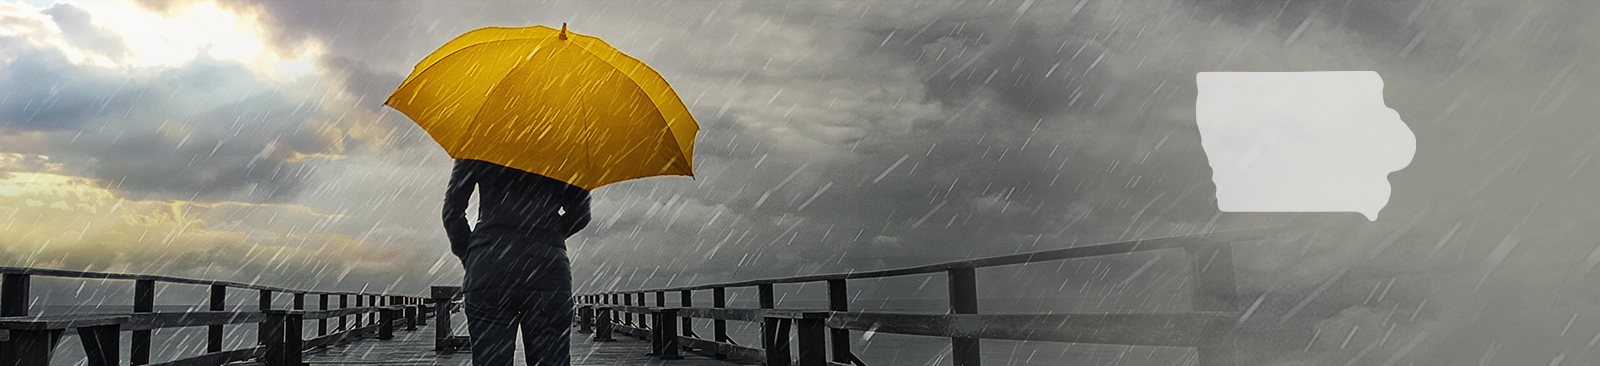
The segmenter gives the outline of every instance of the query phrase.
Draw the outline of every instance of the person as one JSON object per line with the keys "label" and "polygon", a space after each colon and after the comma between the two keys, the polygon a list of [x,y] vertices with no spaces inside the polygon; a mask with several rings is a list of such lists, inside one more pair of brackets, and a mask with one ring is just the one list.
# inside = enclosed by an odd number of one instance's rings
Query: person
{"label": "person", "polygon": [[[568,365],[570,354],[569,336],[573,305],[570,265],[564,240],[585,228],[591,220],[588,191],[558,180],[480,160],[456,159],[445,197],[443,219],[453,254],[461,259],[466,272],[463,287],[474,365],[512,365],[518,329],[522,332],[524,351],[528,365]],[[469,227],[465,214],[469,199],[476,186],[479,194],[479,215],[476,227]]]}

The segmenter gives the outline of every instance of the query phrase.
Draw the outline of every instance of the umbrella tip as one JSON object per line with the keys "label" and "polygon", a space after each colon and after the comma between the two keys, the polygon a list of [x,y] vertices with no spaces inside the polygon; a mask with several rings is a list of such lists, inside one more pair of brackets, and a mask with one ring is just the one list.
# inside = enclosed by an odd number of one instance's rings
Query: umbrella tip
{"label": "umbrella tip", "polygon": [[557,37],[561,40],[566,40],[568,39],[567,34],[567,23],[564,22],[560,33]]}

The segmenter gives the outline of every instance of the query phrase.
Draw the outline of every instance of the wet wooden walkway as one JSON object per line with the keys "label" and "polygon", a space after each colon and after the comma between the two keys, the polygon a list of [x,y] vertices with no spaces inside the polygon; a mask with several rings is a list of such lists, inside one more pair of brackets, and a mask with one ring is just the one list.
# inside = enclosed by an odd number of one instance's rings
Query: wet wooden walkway
{"label": "wet wooden walkway", "polygon": [[[464,351],[442,354],[436,353],[433,349],[436,322],[429,323],[415,331],[396,330],[394,339],[387,340],[365,339],[317,350],[309,351],[305,354],[304,363],[310,365],[472,366],[471,353]],[[645,354],[651,349],[649,341],[617,334],[614,342],[593,342],[588,339],[591,335],[574,331],[570,339],[572,343],[572,366],[710,366],[755,365],[758,361],[736,362],[720,361],[688,351],[680,360],[662,360]],[[460,313],[455,313],[451,320],[456,325],[454,334],[462,335],[467,333],[465,329],[466,318]],[[515,366],[527,366],[519,351]]]}

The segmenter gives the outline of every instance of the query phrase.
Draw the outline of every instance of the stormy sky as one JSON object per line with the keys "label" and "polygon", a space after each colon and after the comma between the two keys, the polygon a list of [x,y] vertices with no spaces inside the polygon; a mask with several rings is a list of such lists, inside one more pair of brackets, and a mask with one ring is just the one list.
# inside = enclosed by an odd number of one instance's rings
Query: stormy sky
{"label": "stormy sky", "polygon": [[[671,83],[700,124],[693,177],[650,178],[595,190],[594,223],[569,241],[577,291],[622,290],[793,275],[860,271],[1230,228],[1300,224],[1316,227],[1283,239],[1234,245],[1241,307],[1290,335],[1249,350],[1264,364],[1573,365],[1600,362],[1600,242],[1597,237],[1600,125],[1595,123],[1597,4],[1571,1],[1160,1],[1156,0],[772,2],[235,1],[57,2],[33,0],[0,4],[0,220],[6,220],[0,264],[219,278],[293,287],[421,293],[426,285],[459,283],[461,266],[449,253],[438,215],[451,160],[424,132],[382,102],[423,56],[460,33],[487,26],[560,25],[599,38],[654,67]],[[1417,137],[1412,164],[1389,175],[1392,197],[1374,222],[1354,213],[1221,213],[1194,118],[1196,72],[1374,70],[1383,77],[1385,100]],[[1187,260],[1177,251],[979,272],[987,299],[980,310],[1005,309],[1019,298],[1107,299],[1044,304],[1047,311],[1187,311]],[[944,287],[912,280],[851,283],[860,298],[940,298]],[[58,302],[83,296],[45,290]]]}

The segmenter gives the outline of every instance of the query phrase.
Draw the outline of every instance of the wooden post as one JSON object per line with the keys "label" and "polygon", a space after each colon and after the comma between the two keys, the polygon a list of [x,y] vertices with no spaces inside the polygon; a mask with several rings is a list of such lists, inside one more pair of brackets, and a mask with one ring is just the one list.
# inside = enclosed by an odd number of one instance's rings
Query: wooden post
{"label": "wooden post", "polygon": [[[651,328],[652,326],[652,342],[662,349],[666,347],[666,339],[669,337],[676,338],[676,332],[668,333],[663,332],[667,329],[666,323],[676,323],[676,317],[669,318],[663,313],[658,311],[652,313]],[[656,299],[655,303],[658,308],[665,307],[665,291],[656,291],[655,295]],[[660,354],[664,356],[665,352]]]}
{"label": "wooden post", "polygon": [[[130,348],[130,365],[144,365],[150,363],[152,330],[141,330],[132,332]],[[154,294],[154,280],[135,280],[133,313],[148,313],[153,312]]]}
{"label": "wooden post", "polygon": [[791,320],[786,318],[765,317],[763,321],[763,339],[765,344],[766,366],[790,366],[792,360],[789,345],[789,337]]}
{"label": "wooden post", "polygon": [[[977,287],[974,268],[956,268],[947,270],[950,306],[953,314],[977,314],[978,306]],[[952,337],[952,361],[955,366],[980,366],[979,343],[978,338]]]}
{"label": "wooden post", "polygon": [[[790,355],[788,338],[789,324],[786,319],[767,317],[763,319],[762,334],[762,347],[767,355],[768,366],[787,366],[790,362]],[[774,292],[774,284],[759,284],[757,289],[760,309],[775,309]]]}
{"label": "wooden post", "polygon": [[[634,326],[633,319],[633,314],[630,312],[623,311],[624,321],[624,325],[630,326]],[[633,306],[633,298],[631,294],[623,294],[623,304],[626,306]],[[641,322],[643,320],[641,317]]]}
{"label": "wooden post", "polygon": [[76,328],[82,343],[86,356],[88,366],[119,366],[120,356],[119,337],[121,327],[120,323]]}
{"label": "wooden post", "polygon": [[421,315],[420,313],[421,307],[415,303],[414,299],[410,297],[403,297],[403,303],[406,307],[403,315],[405,316],[407,323],[406,331],[415,331],[420,322]]}
{"label": "wooden post", "polygon": [[[300,293],[293,293],[292,300],[292,309],[304,312],[304,293]],[[303,338],[303,333],[299,332],[304,326],[303,322],[294,324],[293,328],[297,331],[291,335],[298,341]],[[303,319],[303,315],[298,316]]]}
{"label": "wooden post", "polygon": [[665,308],[660,310],[659,314],[661,330],[658,332],[662,337],[660,341],[660,359],[683,359],[679,352],[680,344],[676,325],[677,309],[669,309]]}
{"label": "wooden post", "polygon": [[0,286],[0,317],[29,316],[30,288],[30,274],[3,274]]}
{"label": "wooden post", "polygon": [[[639,314],[639,327],[644,328],[651,328],[652,330],[657,327],[652,326],[650,322],[646,318],[646,314]],[[636,294],[637,296],[637,302],[640,307],[648,306],[646,301],[644,292],[640,292]],[[647,338],[647,333],[640,332],[642,333],[636,334],[641,340]]]}
{"label": "wooden post", "polygon": [[[329,310],[329,294],[323,293],[319,294],[318,307],[319,312]],[[318,337],[327,335],[327,327],[328,323],[327,318],[318,319]]]}
{"label": "wooden post", "polygon": [[[259,290],[259,295],[258,308],[262,311],[271,310],[272,290]],[[270,336],[268,333],[272,327],[267,323],[260,323],[258,326],[258,345],[266,345],[265,341]]]}
{"label": "wooden post", "polygon": [[45,330],[14,330],[10,331],[10,341],[0,344],[5,347],[1,360],[8,362],[8,366],[49,366],[54,348],[59,343],[63,330],[59,329]]}
{"label": "wooden post", "polygon": [[263,311],[268,319],[264,324],[264,336],[265,353],[261,359],[265,366],[298,366],[302,364],[302,351],[303,343],[302,338],[303,310],[273,310],[269,309]]}
{"label": "wooden post", "polygon": [[[724,319],[715,319],[713,322],[714,342],[723,343],[728,341],[726,322]],[[726,307],[726,296],[725,287],[715,287],[713,290],[713,307],[720,309]],[[722,352],[722,348],[718,347],[713,357],[718,360],[726,360],[728,355]]]}
{"label": "wooden post", "polygon": [[422,298],[413,298],[413,302],[417,307],[416,314],[417,312],[416,321],[417,326],[426,326],[426,320],[427,315],[426,310],[428,310],[425,300]]}
{"label": "wooden post", "polygon": [[[1237,292],[1230,243],[1213,243],[1208,244],[1184,246],[1189,261],[1195,285],[1191,295],[1191,307],[1193,311],[1239,312]],[[1207,341],[1197,346],[1199,366],[1210,366],[1233,365],[1247,363],[1236,351],[1236,337],[1232,334],[1215,334],[1204,337]]]}
{"label": "wooden post", "polygon": [[579,324],[580,329],[577,332],[587,334],[593,332],[592,325],[594,318],[593,309],[593,305],[584,304],[580,306],[578,310]]}
{"label": "wooden post", "polygon": [[436,319],[437,325],[435,341],[435,351],[445,351],[455,349],[451,336],[452,327],[450,317],[450,307],[451,301],[460,290],[460,287],[450,286],[433,286],[431,289],[431,294],[436,306]]}
{"label": "wooden post", "polygon": [[827,366],[827,336],[824,313],[808,313],[800,319],[795,320],[797,326],[798,362],[800,366]]}
{"label": "wooden post", "polygon": [[[366,324],[364,320],[366,315],[363,313],[359,313],[354,316],[354,319],[350,329],[353,330],[365,326]],[[365,295],[358,295],[360,294],[354,296],[355,300],[354,308],[362,308],[364,303]]]}
{"label": "wooden post", "polygon": [[284,341],[285,331],[284,327],[288,313],[280,311],[270,311],[270,309],[263,309],[267,320],[260,325],[261,332],[258,341],[265,346],[265,353],[260,359],[265,366],[287,366],[285,358],[286,345]]}
{"label": "wooden post", "polygon": [[288,313],[284,320],[284,352],[285,365],[290,366],[302,366],[303,338],[303,310],[296,310]]}
{"label": "wooden post", "polygon": [[[207,353],[222,352],[223,343],[224,325],[208,325],[207,346]],[[218,312],[225,311],[226,285],[210,285],[210,292],[209,307],[210,311]]]}
{"label": "wooden post", "polygon": [[[348,316],[344,315],[340,315],[339,320],[338,327],[335,329],[340,332],[346,332],[350,329],[347,325]],[[347,309],[349,304],[348,301],[348,294],[339,294],[339,309]]]}
{"label": "wooden post", "polygon": [[394,338],[393,331],[393,326],[396,319],[395,311],[391,308],[386,306],[381,306],[379,311],[380,315],[379,330],[377,339],[382,340],[386,340]]}
{"label": "wooden post", "polygon": [[[853,354],[850,345],[850,331],[846,329],[831,329],[829,333],[832,340],[832,361],[844,364],[849,364]],[[827,293],[830,311],[841,312],[848,312],[848,299],[846,283],[846,279],[829,279],[827,283]],[[807,325],[802,324],[802,332]],[[802,356],[802,363],[805,362]]]}
{"label": "wooden post", "polygon": [[616,341],[611,335],[614,324],[613,321],[612,308],[608,305],[595,308],[598,318],[595,329],[595,334],[592,340],[597,342],[604,341]]}
{"label": "wooden post", "polygon": [[[690,336],[694,334],[692,330],[693,322],[693,318],[688,316],[682,316],[682,326],[680,334],[684,336]],[[692,307],[692,291],[688,290],[681,290],[680,293],[681,306],[686,308],[688,307]]]}

